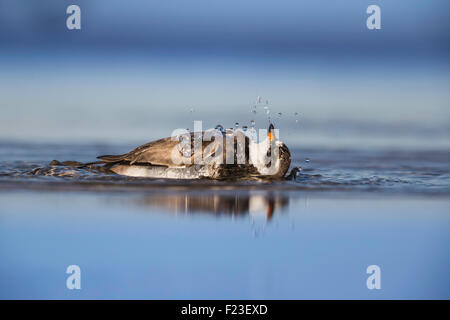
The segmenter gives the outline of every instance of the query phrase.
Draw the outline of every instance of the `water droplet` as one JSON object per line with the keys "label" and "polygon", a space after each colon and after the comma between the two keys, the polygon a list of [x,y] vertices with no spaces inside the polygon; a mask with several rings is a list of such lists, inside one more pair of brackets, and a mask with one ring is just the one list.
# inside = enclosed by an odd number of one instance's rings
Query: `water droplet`
{"label": "water droplet", "polygon": [[281,117],[282,115],[281,111],[280,113],[279,111],[278,116]]}
{"label": "water droplet", "polygon": [[270,110],[268,108],[266,111],[267,116],[268,115],[270,114]]}
{"label": "water droplet", "polygon": [[294,121],[297,123],[300,121],[297,119]]}
{"label": "water droplet", "polygon": [[294,115],[297,116],[298,116],[298,112],[295,112]]}
{"label": "water droplet", "polygon": [[242,129],[245,133],[246,132],[248,128],[247,126],[243,126]]}
{"label": "water droplet", "polygon": [[261,97],[259,96],[257,96],[256,103],[261,103]]}
{"label": "water droplet", "polygon": [[310,161],[309,157],[308,159],[307,157],[305,160],[306,163],[309,163]]}
{"label": "water droplet", "polygon": [[235,128],[238,128],[239,127],[239,123],[237,121],[235,124]]}
{"label": "water droplet", "polygon": [[214,128],[217,130],[221,132],[222,134],[224,131],[223,126],[219,124]]}
{"label": "water droplet", "polygon": [[253,128],[255,125],[255,121],[253,120],[251,120],[251,127]]}

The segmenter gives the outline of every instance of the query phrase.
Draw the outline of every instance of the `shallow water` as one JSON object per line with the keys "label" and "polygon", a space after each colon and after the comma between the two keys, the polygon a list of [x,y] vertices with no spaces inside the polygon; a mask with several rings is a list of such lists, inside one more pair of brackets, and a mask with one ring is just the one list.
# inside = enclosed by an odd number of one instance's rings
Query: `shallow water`
{"label": "shallow water", "polygon": [[[0,298],[62,299],[97,298],[176,299],[297,299],[303,298],[378,299],[450,298],[450,222],[449,153],[445,151],[337,150],[291,149],[295,166],[303,167],[302,174],[294,181],[263,182],[253,181],[186,181],[132,178],[66,165],[49,165],[50,160],[93,161],[96,155],[126,152],[134,145],[92,145],[24,144],[3,142],[0,147]],[[81,267],[81,290],[67,290],[66,285],[66,267],[74,264]],[[381,290],[368,290],[366,268],[373,264],[381,266]]]}
{"label": "shallow water", "polygon": [[87,162],[94,161],[97,155],[106,154],[119,154],[131,150],[134,145],[123,145],[117,146],[97,144],[90,145],[74,144],[70,145],[50,144],[24,144],[4,142],[0,144],[0,188],[25,188],[79,190],[122,190],[158,188],[207,188],[214,187],[270,189],[281,190],[293,190],[375,192],[414,194],[450,195],[450,150],[434,150],[420,151],[402,150],[310,149],[291,148],[292,160],[291,167],[298,167],[302,169],[294,181],[282,181],[266,183],[259,181],[233,181],[221,182],[208,180],[192,181],[139,178],[124,177],[109,172],[79,168],[71,163],[52,165],[50,160]]}

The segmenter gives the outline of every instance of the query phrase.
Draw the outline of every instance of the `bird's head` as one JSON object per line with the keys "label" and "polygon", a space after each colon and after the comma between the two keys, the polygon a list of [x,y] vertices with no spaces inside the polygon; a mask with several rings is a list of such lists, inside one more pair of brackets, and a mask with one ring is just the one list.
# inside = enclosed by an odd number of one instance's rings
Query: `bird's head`
{"label": "bird's head", "polygon": [[275,178],[279,178],[284,177],[289,168],[291,161],[291,157],[290,152],[288,148],[279,138],[278,129],[277,131],[272,123],[268,127],[267,137],[266,141],[262,141],[265,148],[260,151],[264,153],[263,157],[264,159],[264,165],[262,166],[260,165],[258,169],[261,174],[271,176]]}

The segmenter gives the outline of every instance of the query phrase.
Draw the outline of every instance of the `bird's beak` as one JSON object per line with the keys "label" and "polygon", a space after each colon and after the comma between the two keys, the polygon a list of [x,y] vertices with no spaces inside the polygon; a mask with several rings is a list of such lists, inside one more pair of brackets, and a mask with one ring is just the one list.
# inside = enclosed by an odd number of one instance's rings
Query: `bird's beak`
{"label": "bird's beak", "polygon": [[268,137],[270,142],[274,141],[275,138],[273,130],[274,130],[274,128],[273,124],[270,124],[268,131]]}

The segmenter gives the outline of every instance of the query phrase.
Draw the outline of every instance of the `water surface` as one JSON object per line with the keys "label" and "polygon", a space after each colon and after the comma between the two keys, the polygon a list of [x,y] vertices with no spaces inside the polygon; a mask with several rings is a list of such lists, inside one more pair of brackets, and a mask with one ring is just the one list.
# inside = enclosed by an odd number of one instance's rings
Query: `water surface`
{"label": "water surface", "polygon": [[[254,181],[173,181],[124,177],[76,167],[70,163],[51,165],[50,160],[92,161],[98,154],[126,152],[132,145],[33,144],[3,142],[0,146],[0,298],[63,299],[95,298],[158,299],[300,299],[304,298],[383,299],[450,298],[450,232],[449,155],[447,151],[292,149],[294,164],[303,170],[295,181],[262,182]],[[79,265],[82,273],[82,290],[66,289],[66,267],[73,264]],[[382,273],[382,290],[368,290],[366,268],[373,264],[380,266]]]}
{"label": "water surface", "polygon": [[138,189],[142,190],[166,188],[187,188],[191,189],[228,188],[293,190],[370,192],[408,194],[450,195],[450,151],[441,149],[435,150],[363,149],[291,148],[292,160],[291,167],[297,167],[302,170],[293,181],[262,182],[236,181],[219,182],[210,180],[191,181],[124,177],[102,170],[94,170],[79,167],[79,162],[87,162],[94,161],[96,156],[104,154],[119,154],[130,151],[136,145],[86,144],[35,144],[11,142],[2,142],[0,146],[0,188],[38,189],[91,190],[125,190]]}

